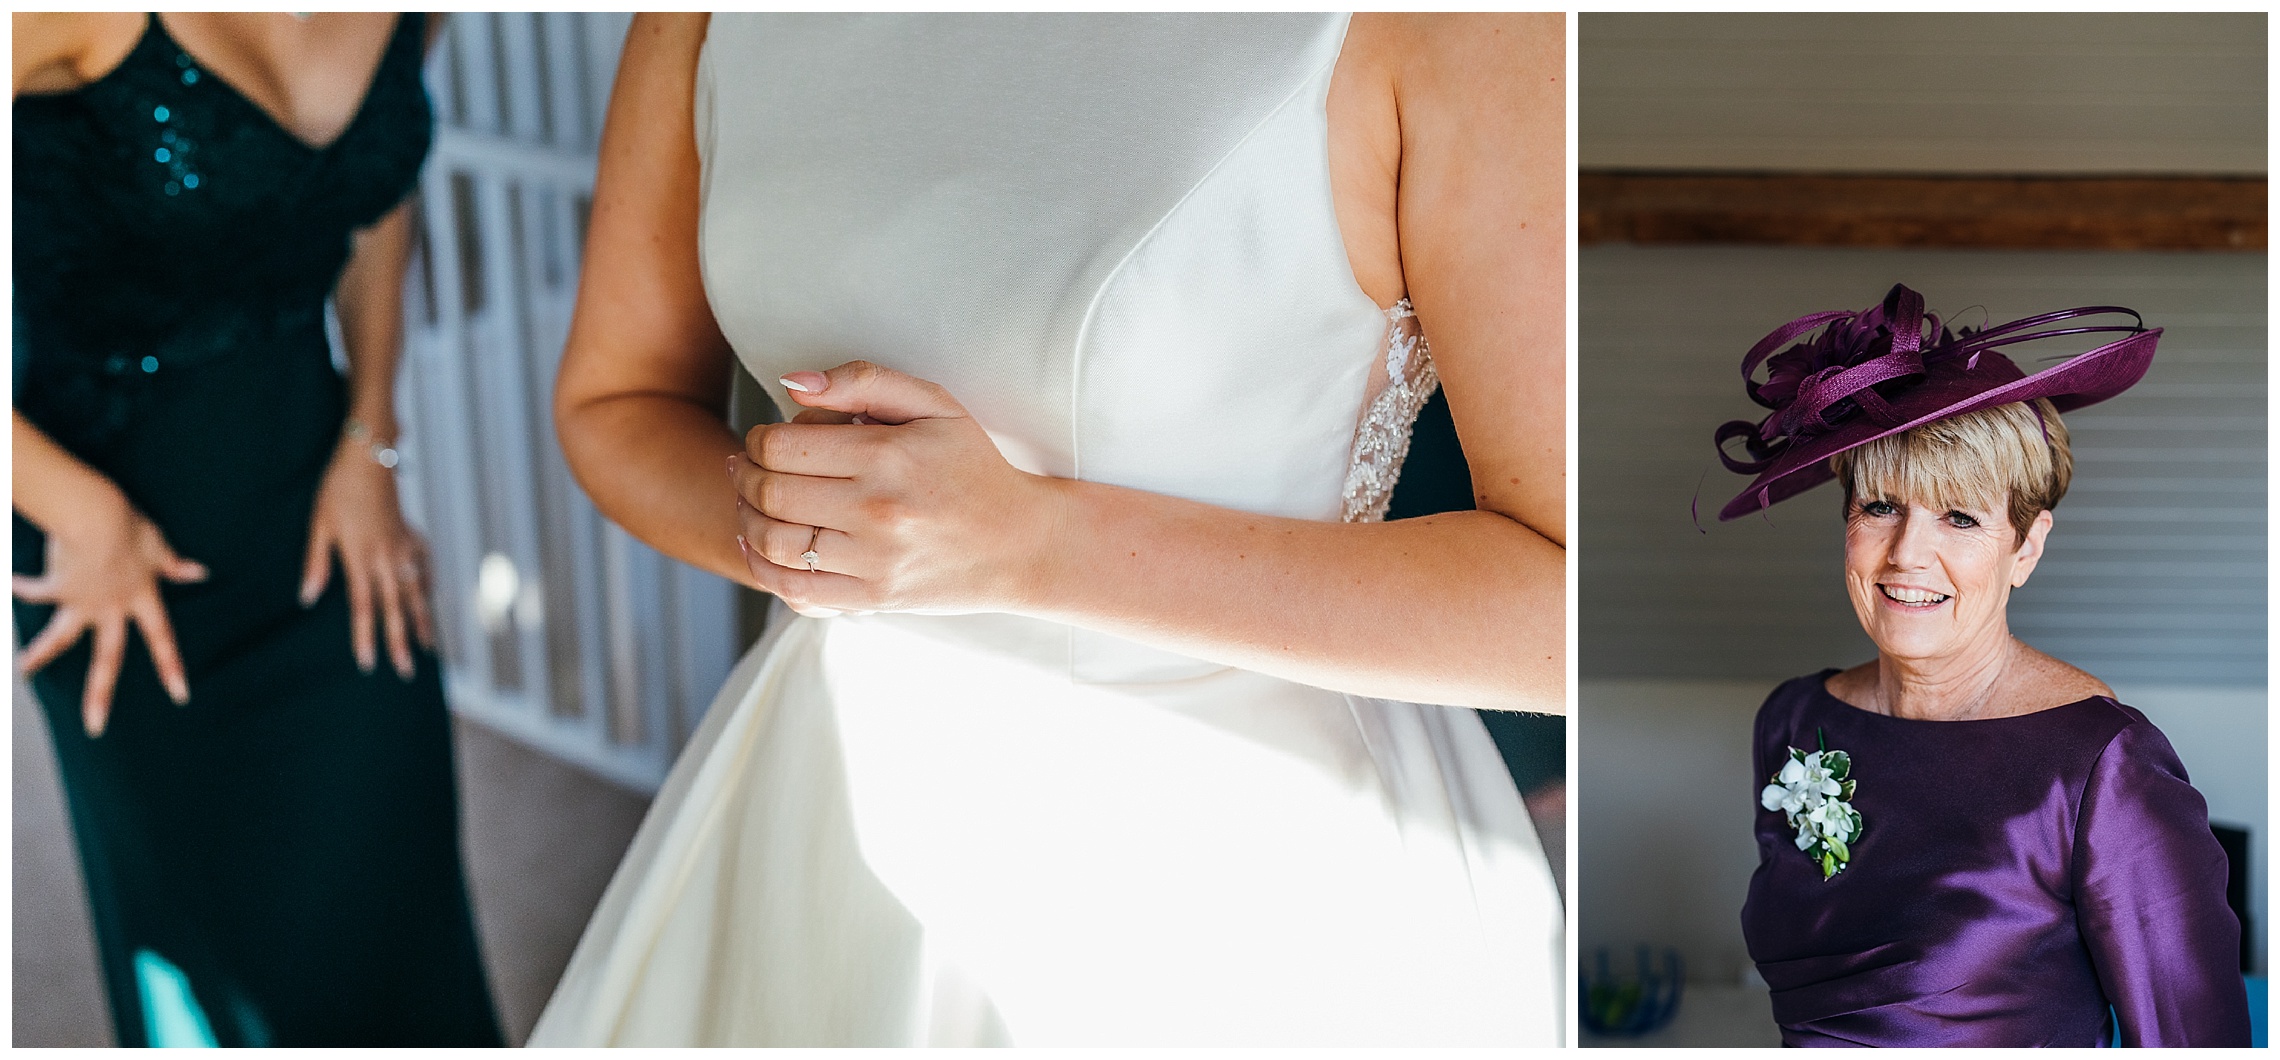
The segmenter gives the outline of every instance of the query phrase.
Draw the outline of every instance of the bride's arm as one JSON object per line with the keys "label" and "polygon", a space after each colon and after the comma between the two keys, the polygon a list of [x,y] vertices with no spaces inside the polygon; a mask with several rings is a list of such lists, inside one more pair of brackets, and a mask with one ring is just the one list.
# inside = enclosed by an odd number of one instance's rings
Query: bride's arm
{"label": "bride's arm", "polygon": [[1396,78],[1402,145],[1398,212],[1402,268],[1412,302],[1427,336],[1469,464],[1478,508],[1506,516],[1565,547],[1565,206],[1566,202],[1564,16],[1556,14],[1401,16],[1391,36],[1402,45]]}
{"label": "bride's arm", "polygon": [[601,511],[633,534],[672,556],[747,584],[752,582],[734,539],[738,532],[725,458],[742,447],[726,423],[725,406],[731,378],[731,354],[706,303],[696,254],[699,165],[693,137],[693,79],[708,16],[700,14],[639,14],[630,27],[608,110],[578,299],[554,394],[557,431],[570,469]]}
{"label": "bride's arm", "polygon": [[[811,389],[792,396],[808,407],[868,413],[898,428],[768,426],[747,439],[753,466],[740,472],[744,530],[763,557],[751,566],[758,584],[803,608],[990,608],[1055,619],[1315,685],[1390,698],[1543,711],[1564,709],[1564,31],[1557,15],[1468,21],[1399,19],[1379,26],[1398,123],[1398,269],[1428,335],[1470,463],[1478,510],[1364,526],[1265,517],[1113,486],[1030,476],[1007,467],[953,397],[937,386],[862,364],[790,377]],[[823,572],[811,573],[796,559],[819,524]]]}

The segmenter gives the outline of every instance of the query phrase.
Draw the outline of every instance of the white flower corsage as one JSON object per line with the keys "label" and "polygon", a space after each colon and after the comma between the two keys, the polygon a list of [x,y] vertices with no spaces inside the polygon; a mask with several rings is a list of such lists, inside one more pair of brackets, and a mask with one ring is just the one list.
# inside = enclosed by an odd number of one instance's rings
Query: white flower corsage
{"label": "white flower corsage", "polygon": [[1848,868],[1851,844],[1858,841],[1863,829],[1861,815],[1849,804],[1858,783],[1848,778],[1850,762],[1847,752],[1827,750],[1823,739],[1821,750],[1809,753],[1790,746],[1789,759],[1760,794],[1764,809],[1781,811],[1796,833],[1795,846],[1819,864],[1826,880]]}

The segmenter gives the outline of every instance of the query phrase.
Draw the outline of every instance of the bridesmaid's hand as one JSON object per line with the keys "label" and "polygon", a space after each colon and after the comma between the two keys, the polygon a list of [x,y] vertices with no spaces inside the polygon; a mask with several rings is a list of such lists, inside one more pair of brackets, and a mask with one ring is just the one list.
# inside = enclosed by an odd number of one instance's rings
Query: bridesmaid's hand
{"label": "bridesmaid's hand", "polygon": [[[854,611],[973,611],[1006,609],[1020,599],[1040,545],[1050,539],[1058,495],[1052,480],[1020,471],[1007,463],[986,433],[942,387],[859,360],[823,372],[794,372],[783,378],[792,399],[807,408],[792,423],[759,425],[746,436],[746,453],[729,458],[747,563],[755,583],[804,615]],[[801,557],[812,545],[818,559],[812,572]]]}
{"label": "bridesmaid's hand", "polygon": [[131,622],[140,629],[162,683],[177,705],[190,700],[185,671],[157,584],[160,578],[173,583],[196,583],[208,577],[204,566],[175,554],[158,528],[114,490],[86,507],[72,526],[50,528],[44,573],[36,577],[14,576],[13,595],[30,602],[56,605],[49,622],[17,656],[19,671],[29,677],[93,631],[93,656],[83,685],[83,725],[91,739],[104,732],[127,641],[127,626]]}
{"label": "bridesmaid's hand", "polygon": [[299,601],[307,608],[320,598],[330,577],[332,556],[337,552],[347,581],[353,650],[359,667],[368,674],[375,668],[375,610],[394,670],[406,682],[416,675],[409,638],[432,650],[436,644],[429,604],[428,548],[402,518],[393,471],[375,461],[368,441],[344,437],[334,454],[316,497]]}

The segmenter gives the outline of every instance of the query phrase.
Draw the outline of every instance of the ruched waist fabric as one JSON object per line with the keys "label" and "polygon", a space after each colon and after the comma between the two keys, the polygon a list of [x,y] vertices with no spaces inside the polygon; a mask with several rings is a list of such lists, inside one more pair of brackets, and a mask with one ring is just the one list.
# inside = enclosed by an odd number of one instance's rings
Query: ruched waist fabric
{"label": "ruched waist fabric", "polygon": [[32,324],[24,313],[17,313],[14,358],[17,406],[25,416],[66,448],[82,456],[103,448],[136,419],[139,410],[181,373],[246,356],[329,356],[322,303],[273,313],[218,312],[205,319],[148,336],[115,320]]}
{"label": "ruched waist fabric", "polygon": [[[1896,941],[1864,950],[1758,964],[1771,992],[1771,1007],[1788,1044],[1959,1046],[1984,1044],[1989,1025],[2016,1023],[2022,1004],[2001,986],[1956,979],[1954,969],[1925,959],[1920,947]],[[2035,1043],[2047,1046],[2096,1044],[2104,1018],[2094,1005],[2076,1005],[2075,1019],[2054,1021],[2043,1033],[2073,1032],[2078,1038],[2059,1037]],[[2040,999],[2039,1007],[2054,1008],[2052,999]]]}

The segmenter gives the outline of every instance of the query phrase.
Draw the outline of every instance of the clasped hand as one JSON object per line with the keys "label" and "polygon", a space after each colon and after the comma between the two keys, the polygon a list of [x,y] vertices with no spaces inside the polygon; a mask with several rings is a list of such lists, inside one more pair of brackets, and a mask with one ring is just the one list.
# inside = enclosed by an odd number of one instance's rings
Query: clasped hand
{"label": "clasped hand", "polygon": [[1007,462],[981,427],[942,386],[858,360],[821,372],[793,372],[782,379],[792,399],[806,408],[789,423],[759,425],[746,436],[746,452],[729,458],[745,560],[754,583],[806,616],[876,611],[964,612],[1014,609],[1031,590],[1041,546],[1051,539],[1058,506],[1054,480],[1020,471]]}

